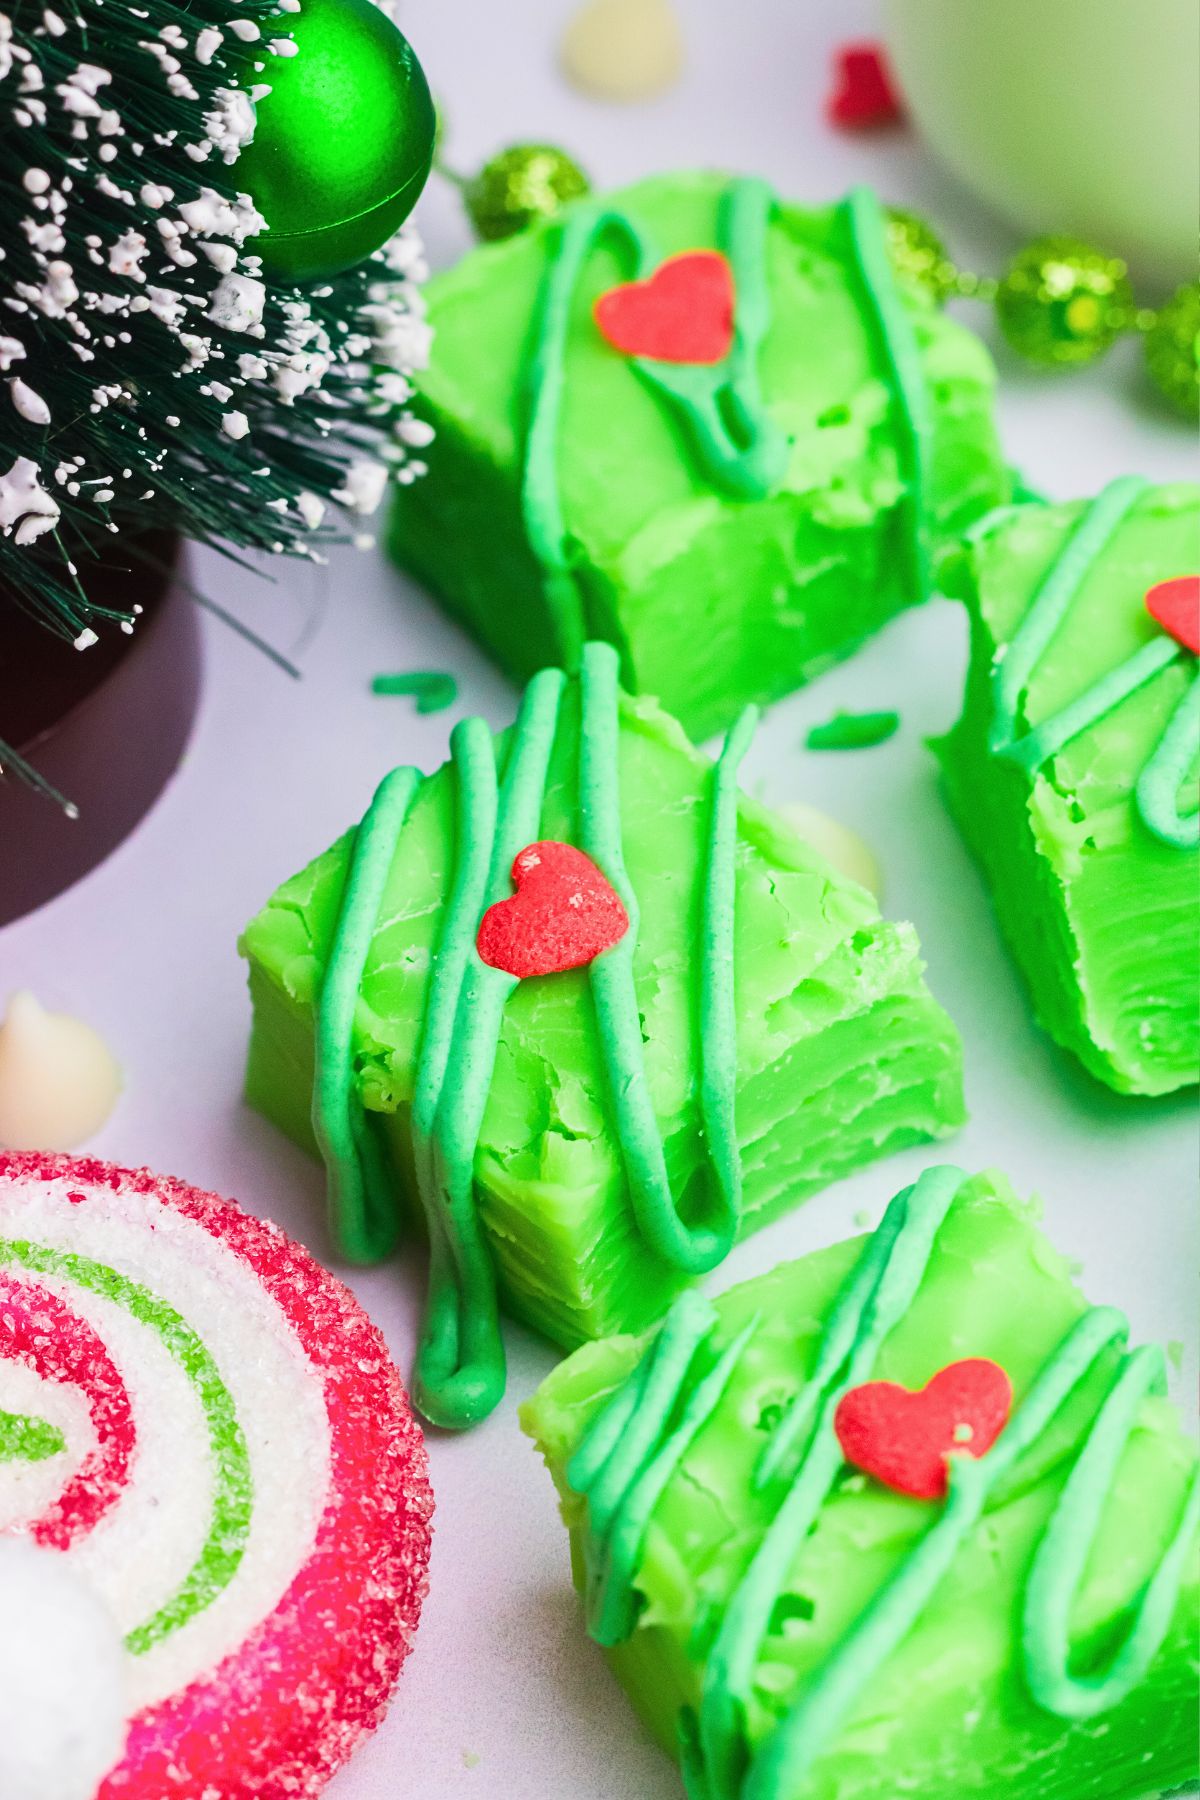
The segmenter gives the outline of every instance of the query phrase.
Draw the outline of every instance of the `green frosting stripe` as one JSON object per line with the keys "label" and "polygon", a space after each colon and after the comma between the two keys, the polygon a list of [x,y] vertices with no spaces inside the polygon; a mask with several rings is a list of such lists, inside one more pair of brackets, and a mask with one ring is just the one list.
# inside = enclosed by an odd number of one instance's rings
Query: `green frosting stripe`
{"label": "green frosting stripe", "polygon": [[748,708],[730,733],[714,771],[700,947],[700,1109],[707,1159],[703,1179],[706,1192],[693,1222],[685,1222],[672,1192],[662,1143],[647,1082],[634,976],[639,914],[621,849],[618,747],[618,658],[610,645],[593,642],[586,647],[581,678],[580,833],[584,850],[604,871],[626,906],[631,925],[621,941],[592,964],[590,973],[613,1108],[635,1216],[644,1240],[668,1263],[695,1274],[711,1268],[725,1256],[736,1238],[741,1212],[741,1168],[734,1112],[736,1084],[736,1016],[734,992],[733,941],[738,767],[753,733],[756,712]]}
{"label": "green frosting stripe", "polygon": [[[1149,486],[1143,477],[1131,476],[1112,481],[1088,506],[1040,584],[1026,617],[992,672],[993,713],[988,746],[994,754],[1017,764],[1031,775],[1063,747],[1182,657],[1184,648],[1165,633],[1155,637],[1052,716],[1023,731],[1020,727],[1025,695],[1035,669],[1053,639],[1094,563],[1109,547]],[[1161,842],[1185,850],[1200,844],[1200,814],[1179,814],[1179,789],[1200,755],[1200,680],[1183,697],[1134,785],[1134,802],[1145,825]]]}
{"label": "green frosting stripe", "polygon": [[1195,848],[1200,842],[1200,812],[1179,813],[1179,795],[1182,785],[1195,768],[1200,754],[1200,675],[1198,675],[1180,701],[1138,779],[1135,790],[1135,799],[1142,819],[1153,834],[1165,843],[1181,849]]}
{"label": "green frosting stripe", "polygon": [[328,1172],[327,1199],[329,1229],[338,1251],[353,1262],[368,1263],[384,1258],[395,1244],[400,1224],[386,1158],[357,1094],[353,1044],[355,1017],[363,974],[396,841],[420,783],[420,771],[401,766],[383,779],[359,828],[320,997],[316,1022],[312,1124]]}
{"label": "green frosting stripe", "polygon": [[[762,499],[778,487],[788,466],[788,442],[763,405],[757,369],[758,354],[772,318],[765,266],[767,229],[776,201],[773,192],[760,180],[741,180],[728,189],[721,208],[721,242],[733,270],[736,299],[733,349],[723,363],[714,367],[673,364],[644,358],[632,358],[632,366],[643,382],[669,404],[704,473],[720,488],[739,499]],[[583,599],[572,567],[570,535],[563,511],[558,471],[560,426],[567,375],[567,345],[574,297],[589,255],[610,235],[629,258],[634,279],[643,279],[660,261],[643,230],[628,214],[597,202],[575,206],[556,230],[540,292],[524,379],[527,412],[521,502],[526,537],[543,571],[545,597],[559,660],[570,670],[578,667],[588,627]]]}
{"label": "green frosting stripe", "polygon": [[[634,1469],[617,1507],[611,1511],[608,1529],[595,1560],[589,1564],[586,1605],[589,1630],[597,1643],[610,1646],[626,1640],[636,1625],[637,1611],[634,1578],[652,1512],[688,1448],[718,1407],[757,1322],[752,1320],[727,1348],[687,1398],[677,1423],[667,1432],[666,1427],[687,1378],[694,1352],[708,1336],[717,1317],[707,1302],[692,1295],[698,1317],[695,1335],[674,1351],[665,1367],[662,1392],[639,1399],[637,1419],[649,1414],[652,1438],[659,1445],[644,1467]],[[589,1513],[595,1503],[589,1494]]]}
{"label": "green frosting stripe", "polygon": [[142,1655],[211,1605],[234,1579],[247,1546],[253,1509],[253,1478],[248,1450],[231,1395],[208,1349],[179,1313],[149,1290],[110,1267],[78,1255],[22,1240],[0,1240],[0,1267],[14,1264],[35,1273],[63,1279],[113,1302],[152,1331],[185,1374],[202,1408],[212,1460],[213,1488],[209,1526],[199,1554],[179,1588],[150,1618],[127,1634],[125,1643],[132,1654]]}
{"label": "green frosting stripe", "polygon": [[[1063,1491],[1034,1558],[1026,1589],[1023,1625],[1025,1668],[1031,1694],[1046,1710],[1071,1719],[1089,1719],[1115,1706],[1142,1680],[1168,1630],[1183,1578],[1185,1560],[1200,1522],[1200,1476],[1195,1476],[1177,1529],[1130,1620],[1123,1639],[1102,1670],[1079,1676],[1071,1673],[1070,1612],[1101,1522],[1103,1506],[1145,1397],[1166,1392],[1165,1358],[1158,1347],[1142,1346],[1129,1357],[1109,1393]],[[1125,1323],[1117,1314],[1113,1335],[1123,1334]]]}
{"label": "green frosting stripe", "polygon": [[656,1448],[697,1349],[711,1331],[716,1317],[710,1303],[697,1293],[688,1290],[676,1301],[627,1390],[636,1404],[627,1411],[622,1403],[626,1389],[613,1402],[615,1416],[623,1421],[602,1461],[580,1455],[572,1462],[569,1479],[589,1495],[589,1513],[599,1539],[607,1538],[615,1517],[647,1459]]}
{"label": "green frosting stripe", "polygon": [[528,541],[543,571],[545,596],[555,639],[555,654],[566,668],[577,668],[587,632],[582,598],[571,567],[568,532],[563,512],[558,473],[558,439],[566,377],[566,345],[574,293],[589,253],[610,233],[619,238],[632,261],[638,279],[652,266],[654,258],[638,227],[622,213],[591,205],[574,208],[557,231],[538,305],[526,374],[527,423],[521,496],[522,514]]}
{"label": "green frosting stripe", "polygon": [[738,500],[763,500],[779,487],[787,470],[789,443],[763,404],[758,373],[758,356],[771,322],[771,304],[766,275],[766,237],[777,200],[769,185],[755,178],[734,182],[723,196],[719,218],[719,241],[733,271],[736,297],[733,347],[722,366],[676,364],[635,357],[634,367],[644,382],[672,404],[700,466],[715,485]]}
{"label": "green frosting stripe", "polygon": [[913,325],[908,311],[898,293],[879,202],[870,188],[858,187],[845,199],[844,208],[854,257],[890,375],[902,442],[902,473],[906,480],[914,597],[925,600],[932,590],[931,551],[927,509],[929,416],[929,399]]}
{"label": "green frosting stripe", "polygon": [[482,1356],[489,1381],[504,1384],[504,1365],[495,1310],[494,1279],[475,1230],[455,1239],[439,1177],[434,1137],[475,924],[482,910],[495,834],[498,799],[496,768],[491,734],[481,720],[470,719],[457,726],[450,741],[456,782],[456,838],[455,871],[440,942],[432,967],[412,1104],[412,1143],[417,1192],[423,1208],[430,1246],[428,1301],[422,1340],[430,1405],[433,1391],[460,1368],[468,1329],[478,1334],[476,1353]]}
{"label": "green frosting stripe", "polygon": [[[435,1424],[460,1430],[487,1416],[504,1392],[505,1366],[495,1271],[476,1202],[474,1165],[494,1071],[505,1006],[518,978],[483,963],[474,947],[479,919],[489,906],[509,896],[514,859],[538,834],[566,676],[548,669],[530,681],[513,728],[503,782],[498,786],[492,735],[482,719],[464,720],[451,735],[456,801],[454,872],[429,981],[412,1100],[413,1168],[431,1249],[428,1299],[413,1388],[422,1411]],[[635,1218],[648,1245],[673,1266],[696,1273],[722,1258],[736,1238],[741,1212],[741,1168],[734,1113],[737,1073],[733,960],[738,767],[754,727],[753,708],[735,726],[713,772],[699,953],[700,1113],[707,1154],[705,1219],[685,1224],[673,1195],[645,1068],[634,974],[639,914],[621,847],[618,657],[611,645],[592,643],[583,648],[579,769],[581,842],[621,895],[631,923],[623,939],[589,966],[597,1019]],[[382,782],[356,838],[318,1012],[314,1124],[329,1173],[329,1203],[335,1238],[346,1254],[370,1261],[390,1248],[396,1233],[395,1176],[357,1096],[353,1036],[359,989],[392,860],[420,778],[402,768]]]}
{"label": "green frosting stripe", "polygon": [[[433,1013],[422,1044],[416,1081],[426,1145],[419,1156],[418,1183],[431,1237],[430,1299],[416,1363],[414,1395],[432,1423],[460,1430],[487,1416],[502,1396],[505,1384],[505,1354],[499,1326],[495,1272],[475,1203],[474,1160],[493,1073],[505,1002],[517,978],[482,963],[473,945],[480,912],[509,893],[511,862],[537,835],[565,677],[558,670],[546,670],[529,683],[514,728],[508,764],[494,813],[494,832],[487,831],[492,788],[480,770],[485,754],[480,733],[458,739],[459,847],[477,861],[456,883],[438,960],[447,962],[445,989],[435,983]],[[480,906],[477,881],[486,846],[490,850]],[[445,1031],[455,972],[458,982],[449,1037]],[[473,807],[482,794],[485,803],[477,820]],[[478,830],[478,844],[467,845]]]}
{"label": "green frosting stripe", "polygon": [[1032,774],[1068,743],[1179,658],[1181,648],[1164,635],[1150,640],[1120,666],[1110,671],[1075,700],[1003,748],[999,753]]}
{"label": "green frosting stripe", "polygon": [[1103,553],[1148,485],[1142,477],[1130,476],[1113,481],[1086,509],[1041,583],[1023,623],[997,663],[993,675],[993,720],[988,747],[1000,755],[1015,742],[1025,692],[1037,665],[1066,614],[1094,561]]}
{"label": "green frosting stripe", "polygon": [[[728,1606],[705,1667],[699,1715],[685,1712],[679,1724],[682,1761],[690,1800],[801,1800],[813,1766],[836,1738],[881,1666],[906,1638],[995,1496],[1011,1495],[1011,1477],[1027,1469],[1063,1407],[1097,1369],[1112,1362],[1114,1371],[1031,1563],[1022,1600],[1022,1659],[1029,1691],[1038,1707],[1068,1720],[1090,1719],[1118,1705],[1143,1681],[1166,1636],[1180,1594],[1186,1557],[1200,1522],[1200,1478],[1194,1477],[1178,1526],[1102,1670],[1071,1672],[1070,1615],[1122,1456],[1147,1395],[1164,1390],[1165,1366],[1161,1352],[1149,1348],[1122,1355],[1129,1324],[1115,1309],[1089,1308],[1043,1365],[1014,1416],[988,1455],[952,1458],[947,1498],[934,1522],[869,1602],[770,1734],[752,1749],[745,1732],[748,1702],[776,1598],[844,1467],[834,1428],[836,1408],[846,1390],[868,1379],[884,1341],[908,1310],[926,1273],[939,1230],[965,1179],[960,1170],[941,1167],[895,1198],[831,1308],[806,1386],[780,1421],[759,1471],[759,1485],[787,1481],[781,1503]],[[668,1324],[586,1434],[567,1471],[568,1484],[589,1496],[589,1535],[596,1531],[592,1499],[620,1459],[600,1525],[603,1534],[589,1547],[589,1627],[600,1642],[613,1645],[637,1625],[635,1577],[651,1512],[689,1444],[716,1412],[753,1321],[687,1394],[692,1357],[714,1328],[704,1303],[685,1295],[690,1310]],[[645,1377],[649,1367],[662,1373],[652,1397]]]}
{"label": "green frosting stripe", "polygon": [[[926,1271],[938,1231],[966,1176],[962,1170],[948,1165],[930,1170],[891,1203],[881,1245],[867,1244],[865,1275],[854,1272],[830,1320],[829,1356],[817,1358],[825,1379],[807,1384],[816,1390],[814,1423],[790,1486],[738,1589],[731,1598],[706,1667],[695,1743],[700,1756],[684,1769],[696,1794],[707,1800],[738,1800],[749,1758],[744,1725],[746,1703],[774,1604],[792,1563],[841,1474],[843,1463],[833,1423],[843,1393],[869,1378],[884,1338],[909,1308]],[[786,1415],[777,1429],[787,1429]]]}

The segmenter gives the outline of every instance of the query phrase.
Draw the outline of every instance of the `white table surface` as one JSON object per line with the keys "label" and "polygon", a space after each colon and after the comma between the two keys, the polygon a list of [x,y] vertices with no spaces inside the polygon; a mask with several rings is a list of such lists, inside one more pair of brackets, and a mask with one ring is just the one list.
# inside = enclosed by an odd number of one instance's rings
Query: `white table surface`
{"label": "white table surface", "polygon": [[[0,996],[19,985],[95,1023],[116,1047],[127,1090],[93,1150],[117,1160],[149,1164],[234,1196],[326,1255],[319,1172],[238,1100],[249,1013],[235,936],[272,889],[361,813],[380,774],[400,760],[436,766],[455,718],[470,709],[505,724],[515,696],[475,649],[378,555],[342,552],[325,572],[277,566],[274,589],[205,554],[192,567],[201,585],[299,658],[305,679],[292,683],[225,629],[207,620],[207,691],[184,769],[135,836],[75,890],[0,934]],[[1081,1264],[1091,1296],[1126,1307],[1139,1334],[1194,1345],[1196,1134],[1191,1100],[1123,1103],[1085,1079],[1036,1032],[975,874],[941,805],[924,739],[956,716],[965,653],[960,613],[937,602],[895,624],[852,662],[771,712],[746,763],[747,785],[773,802],[803,798],[847,821],[874,845],[886,869],[886,910],[917,922],[933,983],[965,1035],[971,1123],[950,1151],[967,1168],[1003,1165],[1021,1188],[1044,1195],[1052,1237]],[[643,1735],[581,1626],[549,1478],[515,1423],[516,1404],[554,1364],[551,1346],[509,1327],[509,1398],[473,1435],[429,1442],[437,1508],[431,1591],[419,1636],[387,1723],[330,1788],[334,1800],[678,1800],[678,1775]],[[691,61],[679,87],[654,104],[621,110],[577,96],[556,73],[552,44],[573,0],[408,0],[404,20],[448,113],[450,158],[467,169],[510,141],[541,137],[570,147],[605,187],[662,168],[716,163],[760,172],[797,197],[825,201],[861,179],[939,220],[961,262],[995,270],[1015,243],[931,165],[909,133],[838,137],[821,120],[831,45],[872,24],[867,0],[681,0]],[[1001,418],[1011,458],[1052,495],[1084,494],[1129,469],[1165,479],[1195,472],[1193,439],[1142,400],[1132,347],[1082,375],[1038,378],[1002,354]],[[923,1150],[862,1171],[740,1247],[713,1281],[717,1288],[849,1233],[929,1160]],[[423,1278],[411,1259],[349,1278],[406,1369],[412,1353]],[[806,727],[838,709],[899,708],[903,730],[884,750],[816,755],[802,749]],[[456,709],[420,719],[407,701],[372,698],[370,675],[403,668],[452,668],[462,690]],[[469,242],[453,193],[435,181],[419,212],[435,265],[451,261]]]}

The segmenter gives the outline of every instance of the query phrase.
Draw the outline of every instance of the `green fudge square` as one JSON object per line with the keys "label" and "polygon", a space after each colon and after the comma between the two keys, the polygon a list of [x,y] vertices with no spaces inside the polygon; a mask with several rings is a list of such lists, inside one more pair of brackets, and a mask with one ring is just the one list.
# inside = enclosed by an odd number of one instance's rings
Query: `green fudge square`
{"label": "green fudge square", "polygon": [[[637,361],[608,343],[592,317],[595,299],[633,274],[628,245],[611,228],[590,245],[566,299],[561,395],[555,400],[536,358],[547,283],[561,267],[564,237],[602,209],[634,223],[654,260],[721,244],[729,196],[763,187],[711,172],[655,177],[601,202],[577,202],[559,220],[473,252],[426,289],[434,338],[430,365],[418,378],[417,408],[437,433],[427,451],[428,477],[397,490],[389,547],[514,679],[552,662],[575,668],[583,636],[606,638],[620,649],[625,686],[656,695],[696,739],[727,726],[744,702],[766,703],[794,689],[849,653],[901,609],[926,597],[947,547],[976,516],[1009,497],[1009,485],[992,422],[994,372],[983,346],[921,293],[894,286],[879,207],[862,192],[845,205],[812,210],[773,203],[764,234],[765,331],[744,367],[781,460],[765,490],[749,497],[711,474],[670,396],[683,383],[730,410],[727,363],[714,370]],[[549,577],[529,512],[530,491],[549,482],[561,511],[563,579]],[[552,439],[536,481],[533,418],[535,405],[548,408]],[[750,285],[736,269],[738,304],[750,307]]]}
{"label": "green fudge square", "polygon": [[1157,487],[1126,477],[1091,502],[1001,509],[970,531],[957,585],[970,610],[972,647],[963,716],[938,747],[950,807],[989,884],[1000,925],[1027,980],[1040,1023],[1097,1077],[1122,1093],[1163,1094],[1200,1078],[1200,1019],[1198,1013],[1200,890],[1195,813],[1187,811],[1200,741],[1200,696],[1194,655],[1164,632],[1145,603],[1150,588],[1200,567],[1200,488],[1185,484]]}
{"label": "green fudge square", "polygon": [[[690,1800],[969,1800],[1138,1800],[1195,1777],[1197,1766],[1197,1523],[1200,1513],[1195,1450],[1165,1398],[1163,1353],[1125,1347],[1129,1323],[1113,1309],[1089,1308],[1060,1257],[1002,1176],[936,1168],[894,1200],[878,1232],[784,1265],[709,1302],[685,1294],[652,1340],[621,1337],[582,1348],[552,1373],[521,1413],[558,1486],[574,1572],[592,1631],[642,1719],[669,1754],[681,1757]],[[999,1365],[1012,1383],[1013,1411],[989,1450],[971,1455],[969,1422],[936,1440],[950,1471],[946,1497],[919,1498],[847,1462],[839,1427],[845,1395],[883,1381],[917,1391],[941,1371],[975,1358]]]}
{"label": "green fudge square", "polygon": [[[955,1129],[963,1119],[960,1040],[925,986],[913,928],[882,920],[870,895],[838,875],[782,821],[728,785],[730,937],[714,963],[733,974],[736,1066],[731,1103],[742,1177],[740,1231],[751,1231],[862,1162]],[[504,997],[473,1156],[473,1207],[506,1309],[566,1347],[617,1330],[644,1329],[691,1277],[647,1240],[631,1205],[630,1165],[615,1109],[594,982],[603,956],[593,966],[519,980]],[[687,1212],[705,1163],[704,1017],[697,986],[705,920],[708,829],[719,771],[652,700],[618,695],[614,652],[590,645],[580,679],[545,671],[530,685],[515,729],[493,740],[480,721],[464,721],[451,741],[497,759],[505,785],[527,751],[524,724],[549,692],[559,694],[543,788],[501,862],[505,893],[514,850],[535,840],[580,843],[582,750],[591,744],[588,674],[611,675],[612,792],[631,902],[639,914],[632,966],[635,1031],[667,1173]],[[413,1102],[430,1037],[432,981],[452,960],[451,903],[477,819],[455,763],[418,782],[401,830],[386,850],[377,905],[367,923],[348,1063],[354,1095],[386,1153],[391,1173],[384,1203],[397,1217],[420,1219]],[[300,1146],[313,1152],[314,1045],[319,1012],[357,844],[352,831],[279,889],[243,934],[254,1013],[247,1079],[247,1098]],[[478,906],[467,923],[471,980],[488,977],[474,947]]]}

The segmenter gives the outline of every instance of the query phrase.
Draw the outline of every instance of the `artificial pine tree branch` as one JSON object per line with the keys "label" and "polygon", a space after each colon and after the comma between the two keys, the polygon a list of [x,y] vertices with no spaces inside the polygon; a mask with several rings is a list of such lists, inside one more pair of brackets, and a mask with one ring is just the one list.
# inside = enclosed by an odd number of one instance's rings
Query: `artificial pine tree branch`
{"label": "artificial pine tree branch", "polygon": [[219,547],[311,556],[336,535],[324,519],[327,502],[367,512],[383,490],[382,454],[404,482],[424,472],[407,447],[407,372],[424,360],[428,335],[417,285],[424,272],[419,243],[407,230],[362,267],[309,291],[275,287],[248,243],[265,224],[237,183],[236,156],[253,130],[253,101],[269,88],[272,57],[291,48],[280,34],[301,0],[199,0],[185,9],[166,0],[83,0],[61,13],[21,0],[8,16],[0,11],[0,605],[18,603],[82,648],[107,626],[132,619],[88,601],[87,570],[112,532],[166,527]]}

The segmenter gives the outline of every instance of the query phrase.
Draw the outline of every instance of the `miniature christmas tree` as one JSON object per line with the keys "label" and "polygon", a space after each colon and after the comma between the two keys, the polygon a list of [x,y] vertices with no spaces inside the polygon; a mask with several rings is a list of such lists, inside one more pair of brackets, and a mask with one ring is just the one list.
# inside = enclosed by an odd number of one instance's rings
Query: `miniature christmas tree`
{"label": "miniature christmas tree", "polygon": [[[266,103],[305,59],[344,52],[373,80],[388,56],[414,121],[409,162],[433,128],[427,88],[403,37],[363,1],[297,0],[197,0],[185,9],[166,0],[79,0],[68,14],[20,0],[11,16],[0,13],[0,630],[8,607],[24,607],[78,649],[88,649],[106,627],[132,629],[134,615],[89,601],[88,573],[119,531],[131,566],[146,531],[165,528],[218,547],[312,556],[335,534],[329,502],[352,514],[372,511],[393,464],[401,482],[418,477],[423,426],[407,417],[408,371],[423,361],[428,333],[416,285],[423,272],[419,241],[406,229],[381,242],[420,190],[429,159],[369,198],[380,205],[373,239],[347,232],[346,183],[335,192],[315,155],[313,181],[293,182],[300,238],[273,237],[280,187],[280,132],[293,159],[309,144],[333,142],[295,82],[288,99]],[[313,231],[332,273],[297,287],[313,267],[285,249]],[[238,156],[256,135],[247,170],[273,197],[269,221],[239,179]]]}

